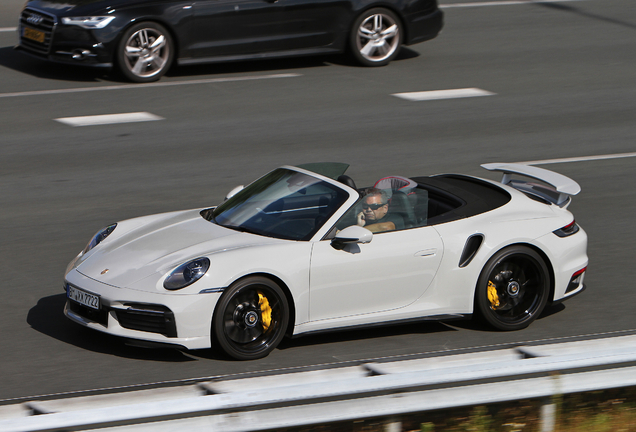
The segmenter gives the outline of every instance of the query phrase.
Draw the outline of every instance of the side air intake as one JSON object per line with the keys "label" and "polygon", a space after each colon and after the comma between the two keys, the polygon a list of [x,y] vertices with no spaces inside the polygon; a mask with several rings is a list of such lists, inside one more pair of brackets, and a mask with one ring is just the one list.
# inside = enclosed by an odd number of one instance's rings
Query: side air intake
{"label": "side air intake", "polygon": [[462,268],[467,266],[472,260],[476,254],[480,247],[483,242],[484,238],[482,234],[474,234],[467,239],[464,249],[460,258],[459,267]]}

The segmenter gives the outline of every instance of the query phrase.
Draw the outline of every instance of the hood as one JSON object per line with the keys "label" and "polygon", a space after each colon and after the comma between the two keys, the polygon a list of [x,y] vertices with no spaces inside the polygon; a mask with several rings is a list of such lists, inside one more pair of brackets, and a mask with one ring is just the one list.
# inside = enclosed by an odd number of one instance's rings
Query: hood
{"label": "hood", "polygon": [[[227,250],[284,241],[277,239],[239,232],[214,224],[201,217],[198,210],[153,216],[149,218],[138,219],[145,221],[141,225],[135,220],[121,222],[109,237],[84,256],[77,267],[78,271],[84,275],[100,282],[119,287],[129,287],[136,282],[153,274],[157,274],[161,277],[179,265],[195,258],[212,255]],[[138,227],[130,229],[131,224]]]}

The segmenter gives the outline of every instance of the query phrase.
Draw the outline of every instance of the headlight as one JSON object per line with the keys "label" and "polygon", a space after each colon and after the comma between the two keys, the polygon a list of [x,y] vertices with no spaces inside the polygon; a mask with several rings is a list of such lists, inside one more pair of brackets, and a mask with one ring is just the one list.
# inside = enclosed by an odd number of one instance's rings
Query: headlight
{"label": "headlight", "polygon": [[87,245],[83,251],[85,253],[91,250],[101,242],[113,232],[117,225],[116,223],[115,223],[98,231]]}
{"label": "headlight", "polygon": [[76,25],[86,29],[100,29],[105,27],[116,17],[112,16],[82,16],[78,17],[62,17],[62,23],[66,25]]}
{"label": "headlight", "polygon": [[164,288],[170,290],[175,290],[183,288],[193,283],[202,277],[206,273],[210,266],[210,262],[208,258],[202,257],[190,261],[179,266],[168,275],[163,284]]}

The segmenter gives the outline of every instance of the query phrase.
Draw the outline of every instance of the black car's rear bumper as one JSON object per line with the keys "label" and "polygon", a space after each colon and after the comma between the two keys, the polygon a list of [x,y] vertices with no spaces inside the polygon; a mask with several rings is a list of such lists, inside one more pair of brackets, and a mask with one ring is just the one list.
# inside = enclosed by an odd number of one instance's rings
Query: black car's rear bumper
{"label": "black car's rear bumper", "polygon": [[411,45],[435,38],[440,32],[443,26],[443,12],[438,9],[431,13],[424,13],[414,14],[408,17],[405,24],[407,27],[407,34],[403,45]]}

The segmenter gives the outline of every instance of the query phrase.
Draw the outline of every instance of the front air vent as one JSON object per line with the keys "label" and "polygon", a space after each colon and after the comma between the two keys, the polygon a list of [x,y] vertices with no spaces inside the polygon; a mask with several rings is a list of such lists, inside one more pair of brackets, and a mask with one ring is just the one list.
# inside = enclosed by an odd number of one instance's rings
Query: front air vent
{"label": "front air vent", "polygon": [[116,309],[115,312],[120,325],[125,328],[133,330],[162,334],[167,337],[177,337],[176,325],[173,312],[165,306],[160,305],[138,304],[124,304],[128,309]]}
{"label": "front air vent", "polygon": [[68,301],[68,306],[71,311],[76,314],[84,318],[89,320],[100,324],[106,327],[108,324],[108,310],[102,307],[101,309],[97,310],[79,304],[72,301]]}

